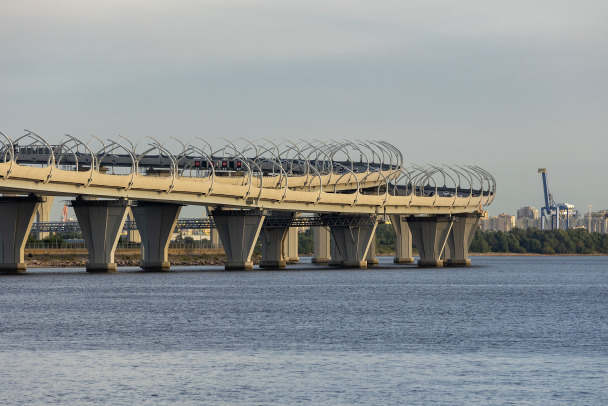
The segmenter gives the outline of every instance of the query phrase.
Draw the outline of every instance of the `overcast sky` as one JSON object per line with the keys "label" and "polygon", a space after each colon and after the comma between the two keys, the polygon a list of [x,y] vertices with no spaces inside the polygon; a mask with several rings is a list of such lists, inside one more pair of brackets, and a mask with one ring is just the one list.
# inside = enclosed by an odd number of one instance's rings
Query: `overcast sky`
{"label": "overcast sky", "polygon": [[86,139],[91,133],[105,139],[122,135],[136,141],[148,135],[159,139],[200,137],[255,138],[383,139],[401,148],[407,162],[478,164],[494,174],[498,183],[498,197],[489,209],[491,214],[513,213],[523,205],[542,206],[540,167],[547,167],[551,189],[557,201],[572,203],[585,213],[589,202],[596,209],[608,209],[608,23],[608,3],[604,0],[508,0],[457,0],[291,1],[282,0],[152,1],[4,1],[0,7],[0,130],[8,135],[21,135],[25,127],[57,141],[66,133]]}

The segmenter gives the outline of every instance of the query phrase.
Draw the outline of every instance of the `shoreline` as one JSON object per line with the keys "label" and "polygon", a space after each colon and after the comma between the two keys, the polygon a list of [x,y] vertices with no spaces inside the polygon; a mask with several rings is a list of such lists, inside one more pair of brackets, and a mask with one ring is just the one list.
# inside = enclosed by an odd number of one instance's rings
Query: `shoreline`
{"label": "shoreline", "polygon": [[[35,255],[31,257],[26,257],[25,263],[28,268],[75,268],[86,267],[88,260],[88,256],[84,254],[51,253],[47,254]],[[172,266],[223,266],[226,258],[224,254],[169,254],[169,261]],[[513,253],[470,253],[469,258],[482,257],[558,257],[591,256],[608,256],[607,254],[559,254]],[[140,256],[132,254],[123,254],[117,253],[115,257],[115,262],[118,267],[136,267],[140,265]],[[261,258],[255,255],[253,259],[254,264],[258,264]],[[390,253],[376,256],[379,257],[394,257]],[[300,257],[311,257],[312,255],[301,254]]]}

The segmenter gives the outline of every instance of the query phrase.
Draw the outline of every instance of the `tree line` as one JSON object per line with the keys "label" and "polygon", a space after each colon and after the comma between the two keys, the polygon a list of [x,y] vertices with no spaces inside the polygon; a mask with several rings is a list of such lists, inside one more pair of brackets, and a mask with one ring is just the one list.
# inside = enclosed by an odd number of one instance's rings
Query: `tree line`
{"label": "tree line", "polygon": [[584,229],[552,230],[541,230],[534,228],[526,229],[514,228],[508,232],[496,231],[477,231],[472,241],[469,251],[476,253],[485,253],[489,252],[502,253],[518,253],[555,254],[608,254],[608,234],[590,233]]}
{"label": "tree line", "polygon": [[[469,251],[473,253],[530,253],[551,255],[556,254],[608,254],[608,234],[590,233],[583,229],[555,230],[539,230],[533,227],[526,230],[515,228],[508,232],[477,230],[471,244]],[[396,238],[394,230],[390,224],[379,224],[376,230],[376,246],[378,254],[394,254]],[[299,235],[299,253],[305,255],[313,253],[313,239],[312,228]]]}

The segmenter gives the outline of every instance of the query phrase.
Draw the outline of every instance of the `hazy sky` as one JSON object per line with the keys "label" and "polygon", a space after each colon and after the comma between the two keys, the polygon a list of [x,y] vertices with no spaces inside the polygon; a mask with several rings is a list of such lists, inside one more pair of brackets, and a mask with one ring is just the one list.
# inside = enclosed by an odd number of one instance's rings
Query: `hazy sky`
{"label": "hazy sky", "polygon": [[551,190],[559,202],[565,201],[584,211],[589,202],[597,209],[608,208],[608,23],[608,3],[604,0],[517,0],[501,1],[475,0],[273,1],[267,0],[167,1],[3,1],[0,7],[0,132],[20,136],[25,128],[47,135],[50,141],[58,141],[66,133],[85,138],[92,133],[104,139],[121,135],[137,140],[149,135],[159,139],[200,137],[254,138],[385,139],[401,149],[407,162],[478,164],[494,174],[498,183],[498,197],[489,209],[492,214],[513,213],[522,205],[542,206],[542,189],[537,167],[548,167]]}

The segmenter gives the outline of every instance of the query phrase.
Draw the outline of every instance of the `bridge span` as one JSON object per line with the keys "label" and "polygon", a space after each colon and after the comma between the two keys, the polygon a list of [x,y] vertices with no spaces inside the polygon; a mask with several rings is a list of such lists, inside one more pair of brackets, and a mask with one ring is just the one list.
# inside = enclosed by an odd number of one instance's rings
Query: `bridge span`
{"label": "bridge span", "polygon": [[495,179],[481,167],[466,165],[405,165],[401,151],[383,141],[261,141],[215,139],[210,141],[197,137],[187,142],[173,138],[161,143],[149,138],[135,145],[125,138],[105,141],[93,137],[86,142],[68,135],[62,141],[52,144],[38,134],[28,131],[23,136],[10,138],[0,132],[0,242],[3,248],[0,259],[0,268],[5,272],[25,272],[23,248],[37,213],[46,221],[54,196],[69,196],[89,252],[88,272],[115,271],[114,252],[128,213],[132,214],[142,239],[142,268],[146,270],[169,270],[167,246],[183,205],[200,205],[208,208],[227,256],[226,269],[252,269],[252,249],[259,237],[263,247],[261,267],[285,267],[288,257],[289,226],[300,223],[301,214],[312,212],[319,223],[315,229],[315,260],[345,267],[366,267],[375,257],[374,233],[379,219],[390,219],[397,235],[396,263],[412,263],[412,242],[420,253],[419,266],[469,265],[468,249],[482,209],[493,201],[496,191]]}

